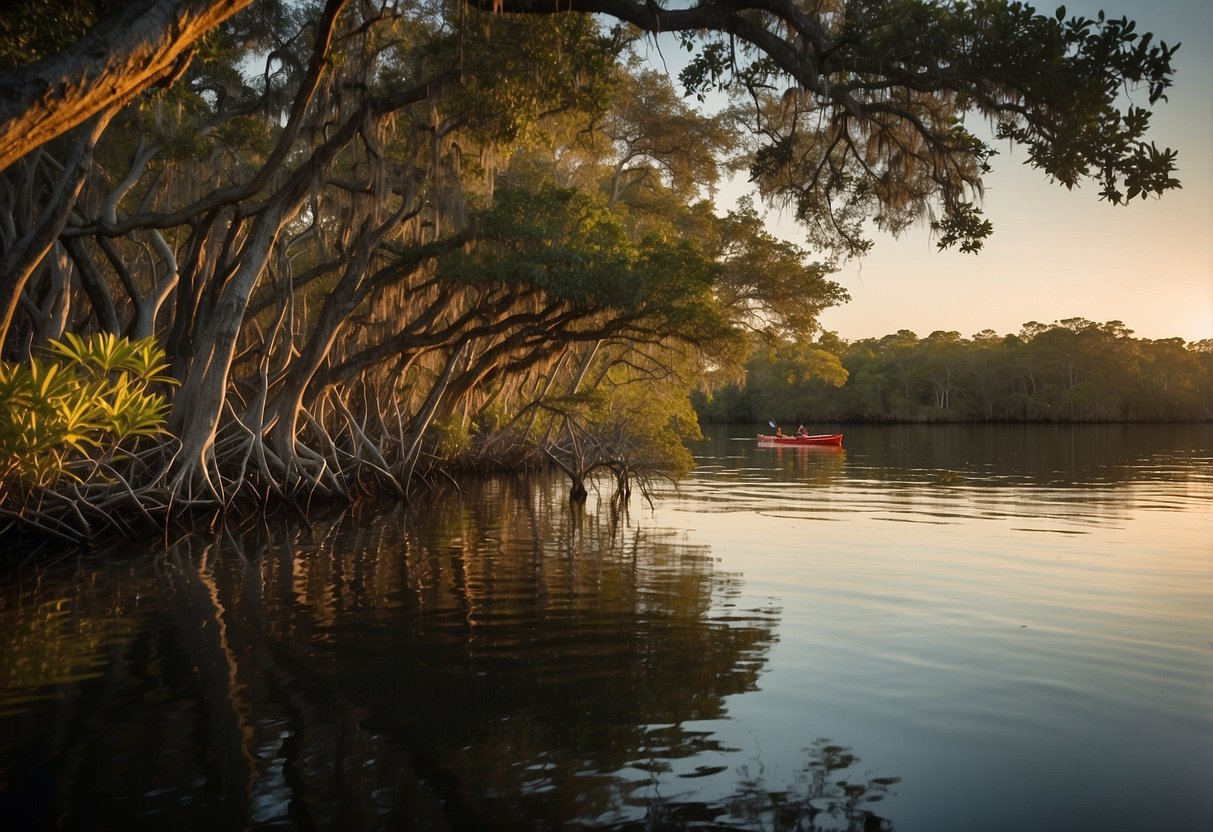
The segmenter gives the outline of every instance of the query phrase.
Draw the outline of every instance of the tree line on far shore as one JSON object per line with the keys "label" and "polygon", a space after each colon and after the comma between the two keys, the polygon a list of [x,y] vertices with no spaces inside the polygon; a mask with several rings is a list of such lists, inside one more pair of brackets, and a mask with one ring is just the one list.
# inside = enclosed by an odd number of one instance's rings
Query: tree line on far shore
{"label": "tree line on far shore", "polygon": [[828,332],[814,340],[789,339],[756,351],[748,364],[744,380],[695,395],[695,408],[703,422],[782,422],[1079,421],[1197,421],[1213,419],[1213,339],[1187,343],[1183,338],[1139,339],[1120,321],[1097,323],[1081,318],[1070,318],[1047,325],[1032,321],[1015,334],[1000,335],[987,329],[967,339],[954,331],[935,331],[923,339],[907,329],[879,338],[845,341]]}

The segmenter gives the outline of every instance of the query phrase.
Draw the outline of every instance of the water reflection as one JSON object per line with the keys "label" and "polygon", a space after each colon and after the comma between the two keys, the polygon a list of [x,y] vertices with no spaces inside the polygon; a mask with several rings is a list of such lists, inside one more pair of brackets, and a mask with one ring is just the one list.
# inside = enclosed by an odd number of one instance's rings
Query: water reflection
{"label": "water reflection", "polygon": [[[1138,443],[1137,433],[1094,432],[1067,445],[1047,426],[1003,465],[984,428],[956,437],[848,430],[845,454],[759,454],[750,442],[711,442],[695,475],[628,517],[594,495],[584,511],[569,509],[563,483],[495,481],[436,498],[405,513],[348,512],[302,528],[281,520],[149,551],[45,562],[17,557],[0,577],[0,811],[6,829],[61,827],[536,829],[892,829],[899,829],[1209,829],[1209,708],[1211,433],[1207,426]],[[1028,448],[1060,455],[1029,460]]]}
{"label": "water reflection", "polygon": [[696,449],[698,466],[690,478],[662,493],[684,509],[787,519],[848,520],[860,515],[889,523],[953,526],[976,520],[1002,521],[1014,517],[1024,522],[1015,530],[1046,535],[1087,534],[1102,527],[1120,527],[1139,509],[1167,512],[1184,509],[1194,494],[1204,494],[1213,483],[1213,424],[1184,425],[984,425],[847,427],[846,448],[823,454],[807,448],[759,448],[745,427],[708,426],[705,441]]}
{"label": "water reflection", "polygon": [[846,426],[844,448],[821,454],[805,448],[758,448],[751,432],[746,426],[705,426],[706,441],[697,447],[698,476],[720,476],[745,479],[749,476],[825,486],[844,481],[894,482],[981,486],[1030,485],[1058,488],[1121,484],[1136,481],[1213,481],[1213,425],[1206,423],[1182,424],[1133,424],[1055,425],[1022,424]]}
{"label": "water reflection", "polygon": [[149,595],[154,583],[147,575],[113,564],[99,561],[86,569],[79,569],[72,558],[63,559],[17,575],[18,581],[0,599],[0,630],[4,635],[0,661],[0,717],[18,715],[35,702],[54,697],[52,690],[104,676],[109,654],[127,643],[142,626]]}
{"label": "water reflection", "polygon": [[895,793],[891,788],[901,782],[901,777],[889,776],[872,777],[854,770],[860,759],[849,748],[819,738],[811,747],[805,749],[805,762],[790,783],[778,786],[768,783],[768,773],[761,764],[741,767],[736,791],[719,800],[695,802],[668,801],[650,806],[644,818],[603,828],[630,832],[642,830],[726,829],[769,830],[773,832],[893,832],[893,822],[875,811],[874,806]]}
{"label": "water reflection", "polygon": [[0,750],[0,811],[31,827],[59,818],[66,826],[181,823],[193,827],[392,827],[406,822],[438,828],[557,828],[579,818],[626,819],[655,804],[651,784],[696,771],[713,799],[738,772],[719,762],[731,752],[704,726],[726,717],[726,697],[754,689],[774,639],[779,609],[739,605],[740,577],[718,571],[708,551],[617,513],[570,509],[558,482],[530,486],[506,480],[482,484],[400,513],[351,513],[305,528],[283,527],[184,539],[159,555],[83,562],[56,572],[11,576],[0,611],[5,664]]}

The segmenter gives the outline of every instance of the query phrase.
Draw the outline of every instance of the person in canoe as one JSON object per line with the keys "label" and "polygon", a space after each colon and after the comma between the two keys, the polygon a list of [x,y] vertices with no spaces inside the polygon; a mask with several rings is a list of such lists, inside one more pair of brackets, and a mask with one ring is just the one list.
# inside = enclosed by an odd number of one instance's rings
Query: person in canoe
{"label": "person in canoe", "polygon": [[785,435],[780,427],[776,427],[775,434],[776,437],[784,437]]}
{"label": "person in canoe", "polygon": [[808,431],[802,423],[798,428],[797,435],[801,437],[806,437],[810,435]]}

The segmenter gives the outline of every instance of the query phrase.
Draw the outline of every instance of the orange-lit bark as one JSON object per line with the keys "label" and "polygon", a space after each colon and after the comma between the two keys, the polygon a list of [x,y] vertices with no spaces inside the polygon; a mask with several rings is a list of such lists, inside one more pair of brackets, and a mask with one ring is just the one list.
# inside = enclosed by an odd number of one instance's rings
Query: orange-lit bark
{"label": "orange-lit bark", "polygon": [[187,67],[193,45],[229,17],[250,4],[253,0],[153,0],[146,4],[132,4],[127,11],[57,55],[11,71],[0,77],[0,171],[36,148],[100,113],[117,109],[150,86],[171,81]]}

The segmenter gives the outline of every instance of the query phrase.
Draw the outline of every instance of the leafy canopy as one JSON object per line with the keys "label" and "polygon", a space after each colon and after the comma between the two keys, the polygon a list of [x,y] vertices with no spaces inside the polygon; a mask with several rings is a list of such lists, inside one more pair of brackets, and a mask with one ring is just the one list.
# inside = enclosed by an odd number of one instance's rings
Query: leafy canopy
{"label": "leafy canopy", "polygon": [[[1174,150],[1160,149],[1147,139],[1151,107],[1163,100],[1172,78],[1175,47],[1138,32],[1129,19],[1068,17],[1063,6],[1048,16],[1023,3],[1003,0],[820,0],[706,0],[681,8],[664,8],[650,0],[573,0],[555,5],[534,0],[472,0],[472,4],[513,14],[602,13],[627,21],[644,31],[675,33],[692,56],[680,77],[688,93],[703,98],[717,90],[735,95],[733,114],[749,128],[750,176],[768,201],[792,207],[814,244],[853,256],[869,249],[865,223],[895,233],[926,217],[939,235],[939,244],[976,253],[993,229],[979,208],[983,179],[996,150],[966,122],[969,115],[991,121],[995,137],[1025,146],[1029,163],[1067,188],[1093,179],[1102,199],[1116,205],[1176,188]],[[1132,102],[1140,93],[1147,106]]]}

